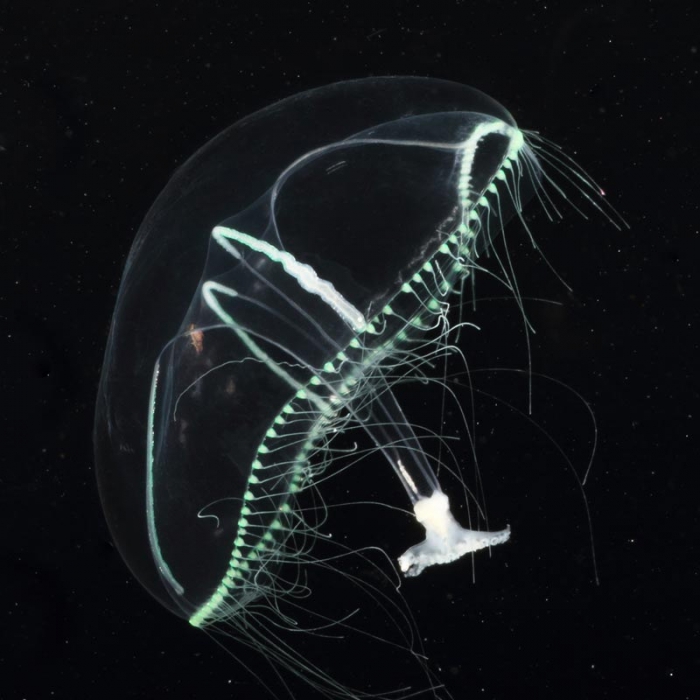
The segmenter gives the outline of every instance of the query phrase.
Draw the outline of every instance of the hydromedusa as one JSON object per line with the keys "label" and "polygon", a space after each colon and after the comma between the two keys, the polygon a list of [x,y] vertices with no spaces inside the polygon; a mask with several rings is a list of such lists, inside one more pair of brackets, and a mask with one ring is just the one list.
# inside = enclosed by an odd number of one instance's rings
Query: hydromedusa
{"label": "hydromedusa", "polygon": [[[473,529],[453,516],[449,495],[436,475],[445,455],[404,414],[395,389],[408,377],[429,381],[446,358],[464,356],[468,310],[462,310],[463,291],[470,290],[497,236],[534,195],[550,211],[556,211],[552,197],[562,193],[545,165],[571,182],[596,206],[597,190],[581,171],[539,136],[522,131],[502,105],[474,89],[446,81],[421,78],[375,78],[335,84],[290,97],[237,122],[194,154],[173,176],[148,213],[139,230],[124,271],[106,351],[96,411],[95,446],[98,482],[106,519],[122,557],[142,585],[166,607],[199,628],[218,627],[265,654],[276,670],[287,669],[330,697],[361,696],[365,691],[326,672],[278,635],[285,629],[301,630],[297,615],[314,615],[307,569],[331,570],[401,626],[409,620],[398,603],[385,603],[380,585],[344,567],[351,556],[371,557],[339,542],[337,554],[317,553],[330,509],[324,495],[341,465],[361,460],[388,463],[406,492],[407,503],[426,536],[395,557],[399,576],[416,577],[426,569],[508,541],[509,527]],[[346,616],[320,613],[312,630],[361,627]],[[433,691],[440,682],[427,670],[425,686],[403,688],[404,696]],[[339,445],[339,435],[362,431],[369,446]],[[426,666],[410,631],[400,635],[405,648]]]}

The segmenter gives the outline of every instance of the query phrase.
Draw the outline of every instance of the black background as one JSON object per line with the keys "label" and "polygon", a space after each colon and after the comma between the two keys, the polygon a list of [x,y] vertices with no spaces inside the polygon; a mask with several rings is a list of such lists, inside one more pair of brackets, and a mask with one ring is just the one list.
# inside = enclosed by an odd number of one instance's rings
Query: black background
{"label": "black background", "polygon": [[[246,114],[298,91],[343,79],[390,74],[433,75],[475,86],[502,102],[523,127],[537,129],[561,145],[595,177],[632,227],[619,232],[599,220],[570,217],[554,227],[538,217],[539,242],[573,291],[544,292],[568,303],[561,312],[536,316],[535,366],[573,386],[591,402],[597,419],[599,447],[586,491],[592,514],[601,585],[593,581],[586,521],[575,480],[560,460],[549,468],[524,442],[509,438],[479,447],[494,523],[511,522],[514,542],[477,561],[475,583],[468,562],[410,582],[403,588],[423,625],[427,648],[457,698],[699,698],[700,651],[697,442],[698,354],[698,140],[700,13],[690,2],[348,2],[28,2],[0,15],[0,240],[3,398],[0,485],[0,698],[262,698],[258,686],[211,640],[159,607],[131,577],[110,542],[96,492],[91,442],[93,407],[104,347],[123,265],[140,221],[176,166],[218,132]],[[573,441],[578,468],[586,456],[585,427]],[[410,541],[385,539],[393,557]],[[528,281],[530,293],[538,294],[537,279]],[[347,659],[362,672],[362,658]]]}

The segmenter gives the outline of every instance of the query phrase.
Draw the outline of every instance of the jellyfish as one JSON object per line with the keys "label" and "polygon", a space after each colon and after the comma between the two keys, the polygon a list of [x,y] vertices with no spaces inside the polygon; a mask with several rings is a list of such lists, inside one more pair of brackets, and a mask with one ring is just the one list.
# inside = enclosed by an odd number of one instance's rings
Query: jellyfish
{"label": "jellyfish", "polygon": [[[547,163],[600,209],[595,188],[583,171],[539,135],[521,130],[503,106],[475,89],[442,80],[393,76],[343,82],[295,95],[242,119],[209,142],[177,170],[144,219],[126,263],[107,346],[97,402],[95,429],[96,470],[104,512],[118,550],[140,583],[164,606],[202,630],[225,628],[229,635],[264,652],[274,667],[298,675],[327,697],[361,697],[363,692],[335,679],[278,636],[281,629],[298,626],[294,611],[306,607],[309,590],[304,568],[340,569],[349,549],[330,556],[316,554],[329,510],[323,497],[341,463],[373,460],[373,469],[390,468],[405,492],[406,506],[422,529],[423,539],[394,554],[397,577],[410,578],[510,540],[508,524],[492,529],[458,522],[428,441],[403,410],[395,389],[409,376],[425,381],[445,357],[463,357],[466,320],[463,301],[507,221],[515,217],[529,236],[522,211],[533,196],[548,212],[557,211],[552,198],[564,193],[545,167]],[[360,430],[371,447],[338,446],[339,436]],[[379,600],[378,588],[354,574],[344,578]],[[324,616],[315,629],[354,625]],[[430,675],[425,692],[434,693],[438,684]],[[500,269],[508,282],[509,266],[500,259]]]}

